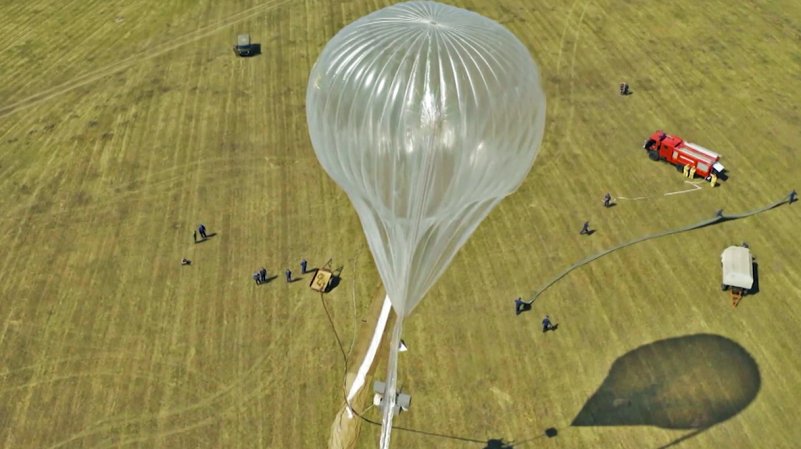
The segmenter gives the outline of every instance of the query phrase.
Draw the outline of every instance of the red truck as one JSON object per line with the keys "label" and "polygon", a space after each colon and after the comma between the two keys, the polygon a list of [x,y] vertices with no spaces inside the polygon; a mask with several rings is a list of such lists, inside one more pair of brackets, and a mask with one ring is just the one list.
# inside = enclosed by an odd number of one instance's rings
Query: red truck
{"label": "red truck", "polygon": [[657,130],[646,140],[643,146],[651,160],[658,161],[663,160],[675,165],[680,172],[688,165],[695,168],[695,173],[708,180],[713,173],[718,177],[724,176],[724,166],[719,162],[720,155],[700,145],[685,141],[679,137],[667,134],[661,130]]}

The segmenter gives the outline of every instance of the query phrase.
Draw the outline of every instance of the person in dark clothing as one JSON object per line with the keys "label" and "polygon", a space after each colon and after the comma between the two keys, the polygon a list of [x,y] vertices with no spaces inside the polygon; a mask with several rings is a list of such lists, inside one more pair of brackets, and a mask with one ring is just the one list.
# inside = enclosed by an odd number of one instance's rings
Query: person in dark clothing
{"label": "person in dark clothing", "polygon": [[200,224],[198,228],[198,233],[201,235],[202,239],[206,239],[207,237],[206,233],[206,229],[205,225],[201,224]]}
{"label": "person in dark clothing", "polygon": [[287,269],[286,268],[285,274],[286,278],[286,282],[288,283],[292,282],[292,274],[291,270]]}
{"label": "person in dark clothing", "polygon": [[305,259],[301,259],[300,264],[301,269],[301,273],[304,274],[307,272],[307,262]]}
{"label": "person in dark clothing", "polygon": [[619,89],[620,95],[626,96],[624,95],[629,95],[630,91],[629,86],[626,82],[622,82],[621,84],[620,82]]}
{"label": "person in dark clothing", "polygon": [[608,192],[604,195],[603,199],[603,203],[604,207],[608,208],[611,206],[612,202],[612,198],[610,193]]}
{"label": "person in dark clothing", "polygon": [[548,315],[545,315],[545,316],[542,321],[542,332],[544,333],[555,328]]}
{"label": "person in dark clothing", "polygon": [[527,303],[521,299],[523,298],[518,297],[515,301],[515,309],[516,315],[518,315],[526,310],[528,303]]}
{"label": "person in dark clothing", "polygon": [[580,235],[590,235],[591,233],[591,231],[589,225],[589,221],[585,221],[583,225],[581,230],[580,231]]}
{"label": "person in dark clothing", "polygon": [[260,285],[262,283],[260,273],[256,272],[254,273],[253,273],[252,277],[256,284],[256,285]]}
{"label": "person in dark clothing", "polygon": [[266,268],[262,267],[260,271],[259,272],[260,282],[262,283],[266,283],[267,281],[267,273],[268,275]]}

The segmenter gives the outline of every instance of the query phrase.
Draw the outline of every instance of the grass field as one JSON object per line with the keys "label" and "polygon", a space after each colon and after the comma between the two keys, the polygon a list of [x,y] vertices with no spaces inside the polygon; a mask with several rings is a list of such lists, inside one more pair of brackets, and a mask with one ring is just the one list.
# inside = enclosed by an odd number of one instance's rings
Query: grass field
{"label": "grass field", "polygon": [[[380,281],[348,198],[320,170],[309,142],[304,110],[307,74],[325,42],[345,24],[388,3],[375,1],[67,1],[34,0],[0,4],[0,333],[0,448],[325,448],[335,417],[342,405],[345,365],[331,322],[351,363],[357,363],[381,298]],[[393,448],[794,448],[800,438],[801,358],[796,354],[801,337],[801,246],[797,243],[801,205],[783,206],[762,214],[632,246],[572,272],[537,299],[533,312],[514,317],[512,299],[535,291],[561,269],[586,256],[642,235],[700,221],[722,208],[731,213],[755,209],[800,188],[801,4],[789,0],[725,2],[460,0],[453,2],[502,22],[525,42],[540,63],[549,107],[543,150],[525,184],[488,217],[405,325],[399,380],[413,396],[412,409],[396,418]],[[668,195],[691,187],[670,165],[651,162],[639,147],[650,132],[661,128],[720,152],[732,176],[719,187]],[[747,240],[759,263],[759,291],[734,309],[720,288],[720,250]],[[301,282],[254,286],[249,275],[263,265],[278,275],[301,259],[342,269],[342,283],[322,299]],[[237,59],[230,50],[238,32],[250,32],[263,50],[257,58]],[[364,423],[354,447],[377,447],[379,427]],[[558,331],[542,335],[537,325],[546,312],[559,323]],[[191,231],[201,222],[216,236],[193,245]],[[381,418],[365,394],[355,408],[374,421]],[[599,204],[605,191],[630,199],[609,210]],[[628,80],[635,94],[618,97],[617,82]],[[598,231],[588,238],[577,235],[584,219]],[[191,267],[180,267],[181,256],[194,260]]]}

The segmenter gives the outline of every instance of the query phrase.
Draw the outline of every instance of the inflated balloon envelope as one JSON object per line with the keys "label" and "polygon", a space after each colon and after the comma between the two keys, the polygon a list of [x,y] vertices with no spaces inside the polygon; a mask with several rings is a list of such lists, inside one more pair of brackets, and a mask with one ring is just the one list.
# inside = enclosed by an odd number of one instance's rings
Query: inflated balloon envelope
{"label": "inflated balloon envelope", "polygon": [[307,92],[307,118],[313,148],[323,168],[347,194],[357,212],[385,288],[397,316],[390,346],[382,447],[388,447],[394,397],[398,349],[403,319],[410,314],[479,224],[502,199],[517,189],[531,168],[541,142],[545,118],[545,99],[540,83],[538,68],[526,47],[510,32],[498,23],[470,11],[433,2],[407,2],[381,9],[346,26],[328,42],[311,71]]}

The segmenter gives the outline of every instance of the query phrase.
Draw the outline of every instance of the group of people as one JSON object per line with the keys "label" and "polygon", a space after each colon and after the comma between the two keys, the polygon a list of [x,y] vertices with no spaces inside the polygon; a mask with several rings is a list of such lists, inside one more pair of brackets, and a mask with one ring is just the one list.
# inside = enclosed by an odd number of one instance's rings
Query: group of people
{"label": "group of people", "polygon": [[[253,273],[252,278],[258,286],[268,282],[268,270],[263,266],[259,271]],[[200,235],[202,241],[208,238],[207,230],[204,224],[200,224],[193,232],[193,242],[198,243],[198,235]],[[304,274],[308,272],[308,263],[306,259],[301,259],[300,264],[301,273]],[[292,272],[288,267],[285,271],[286,282],[290,284],[294,280]],[[182,266],[186,266],[191,265],[192,261],[183,256],[180,262]]]}
{"label": "group of people", "polygon": [[[198,234],[200,235],[201,241],[207,239],[208,237],[206,230],[205,224],[200,224],[197,229],[193,231],[193,242],[196,243],[198,242]],[[187,266],[191,265],[192,261],[186,257],[182,257],[180,262],[182,266]]]}
{"label": "group of people", "polygon": [[[532,303],[523,301],[519,296],[515,301],[515,313],[518,315],[523,312],[531,309]],[[557,325],[552,323],[546,314],[542,322],[542,329],[544,333],[550,330],[556,330]],[[602,201],[604,208],[609,208],[613,206],[614,202],[610,192],[606,192],[603,197]],[[579,232],[580,235],[590,235],[595,232],[590,227],[589,221],[585,221],[582,226]],[[624,83],[621,83],[621,94],[623,94],[625,84],[625,91],[628,92],[628,85]]]}
{"label": "group of people", "polygon": [[205,240],[209,237],[208,236],[206,232],[206,228],[204,224],[200,224],[197,229],[197,230],[193,231],[193,239],[194,243],[198,243],[198,237],[197,239],[198,233],[201,237],[201,240]]}
{"label": "group of people", "polygon": [[[268,282],[268,277],[266,268],[262,267],[258,272],[253,273],[252,277],[256,284],[260,285]],[[287,283],[291,283],[295,280],[292,271],[288,267],[285,271],[285,278]],[[300,264],[301,274],[307,273],[308,269],[308,263],[306,259],[301,259]]]}
{"label": "group of people", "polygon": [[[531,309],[533,301],[529,302],[523,301],[521,297],[515,298],[515,310],[516,316],[523,312]],[[558,324],[553,323],[547,313],[542,320],[542,332],[544,333],[553,330],[553,331],[557,330]]]}
{"label": "group of people", "polygon": [[267,272],[266,268],[262,267],[258,272],[253,273],[252,277],[257,285],[259,285],[267,282],[267,276],[268,272]]}
{"label": "group of people", "polygon": [[[610,208],[615,204],[611,195],[608,191],[603,197],[602,201],[604,208]],[[583,224],[581,229],[579,233],[581,235],[590,235],[595,231],[590,228],[590,222],[586,220]]]}

